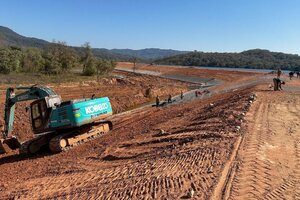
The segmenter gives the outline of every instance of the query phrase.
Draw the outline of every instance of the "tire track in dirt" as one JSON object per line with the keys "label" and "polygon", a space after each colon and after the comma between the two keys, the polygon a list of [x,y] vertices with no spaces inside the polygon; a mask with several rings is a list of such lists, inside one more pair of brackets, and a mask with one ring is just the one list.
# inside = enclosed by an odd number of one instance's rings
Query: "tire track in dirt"
{"label": "tire track in dirt", "polygon": [[[89,144],[84,144],[68,152],[43,158],[38,158],[31,160],[22,160],[22,167],[16,166],[12,163],[5,164],[2,169],[9,167],[15,167],[14,171],[21,176],[18,180],[7,181],[7,185],[3,185],[3,192],[0,196],[4,199],[14,198],[19,199],[48,199],[52,198],[59,199],[176,199],[189,197],[189,190],[194,192],[194,199],[209,199],[223,169],[225,164],[232,154],[232,150],[241,132],[235,131],[237,126],[241,126],[240,115],[249,109],[249,91],[240,92],[214,97],[213,101],[209,100],[177,106],[170,108],[151,108],[140,113],[131,113],[116,119],[119,126],[100,140],[95,140]],[[25,174],[16,170],[23,168],[27,168]],[[157,129],[165,129],[164,133],[158,133]],[[87,147],[88,152],[81,150]],[[145,129],[149,132],[144,133]]]}
{"label": "tire track in dirt", "polygon": [[[292,154],[288,155],[290,158],[295,164],[294,170],[289,174],[282,178],[281,183],[276,187],[272,187],[274,188],[270,191],[265,193],[261,199],[266,199],[270,200],[275,199],[298,199],[299,197],[299,188],[297,184],[300,180],[300,176],[297,176],[297,172],[299,168],[299,156],[298,152],[297,139],[296,141],[294,137],[294,143],[295,144],[291,143],[291,148],[293,148]],[[294,110],[296,109],[296,102],[288,102],[288,104],[284,104],[280,106],[276,105],[277,110],[280,107],[281,111],[287,113],[291,118],[289,121],[285,122],[283,120],[285,131],[285,136],[287,136],[291,135],[291,133],[295,132],[294,128],[297,127],[294,122],[298,118],[298,114],[295,114]]]}
{"label": "tire track in dirt", "polygon": [[295,184],[294,189],[295,187],[294,195],[294,199],[300,199],[300,139],[296,139],[294,144],[295,150],[296,160],[296,164],[293,174],[294,174]]}
{"label": "tire track in dirt", "polygon": [[[230,199],[242,199],[257,198],[261,194],[265,192],[265,189],[269,187],[269,182],[268,178],[270,174],[268,173],[269,165],[267,161],[256,159],[257,155],[257,150],[262,146],[264,141],[267,139],[266,136],[267,132],[264,127],[258,127],[257,131],[255,128],[250,126],[249,129],[253,131],[246,134],[248,134],[244,141],[242,149],[244,155],[242,165],[238,166],[238,170],[235,177],[233,181],[232,195]],[[268,107],[263,103],[261,103],[255,112],[254,121],[253,125],[258,124],[262,122],[266,122],[267,117],[268,113],[267,111]],[[243,190],[239,190],[240,187]]]}
{"label": "tire track in dirt", "polygon": [[[287,98],[271,99],[272,95],[268,95],[261,94],[262,99],[259,100],[247,117],[249,120],[248,130],[244,137],[244,141],[240,150],[238,157],[239,164],[233,180],[229,199],[299,199],[300,163],[299,139],[300,134],[298,121],[299,117],[296,112],[299,101],[289,96]],[[295,101],[286,100],[290,98]]]}
{"label": "tire track in dirt", "polygon": [[[17,184],[16,187],[19,188],[17,193],[11,193],[10,196],[19,196],[23,199],[32,198],[46,199],[52,197],[60,199],[73,199],[87,197],[94,199],[103,199],[109,197],[112,199],[139,199],[142,195],[146,199],[153,199],[172,196],[176,199],[178,194],[185,196],[187,188],[193,188],[197,193],[197,198],[207,198],[205,191],[209,191],[218,174],[219,167],[213,170],[211,166],[222,163],[221,161],[229,152],[226,153],[212,147],[202,148],[198,148],[200,140],[193,144],[187,144],[188,149],[183,149],[176,154],[153,160],[148,159],[124,165],[117,166],[111,169],[101,169],[90,172],[78,172],[60,175],[56,175],[52,178],[46,177],[39,178],[27,181],[27,184],[34,185],[30,190],[23,186]],[[46,189],[49,193],[49,196],[39,195],[39,191],[45,191]],[[73,183],[76,189],[70,191],[68,183]],[[31,192],[31,190],[35,191],[34,196]],[[101,165],[97,168],[104,168]],[[114,185],[113,190],[111,184]]]}

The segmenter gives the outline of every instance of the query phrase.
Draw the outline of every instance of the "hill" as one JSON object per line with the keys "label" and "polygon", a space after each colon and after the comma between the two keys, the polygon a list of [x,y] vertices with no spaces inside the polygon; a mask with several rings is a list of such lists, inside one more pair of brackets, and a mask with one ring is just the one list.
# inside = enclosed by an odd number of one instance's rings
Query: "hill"
{"label": "hill", "polygon": [[245,68],[268,69],[280,69],[300,71],[300,56],[293,54],[287,54],[279,52],[272,52],[268,50],[256,49],[252,49],[254,50],[249,50],[238,53],[215,53],[193,52],[189,53],[180,55],[173,56],[161,59],[155,60],[155,64],[179,65],[188,66],[199,66],[222,67]]}
{"label": "hill", "polygon": [[148,48],[147,48],[145,49],[138,50],[126,49],[113,49],[111,50],[112,52],[121,54],[125,55],[129,55],[133,57],[141,58],[151,60],[160,59],[166,57],[178,55],[188,53],[188,51],[181,51],[169,49]]}
{"label": "hill", "polygon": [[[139,60],[144,61],[151,61],[156,59],[160,59],[165,57],[177,55],[187,53],[187,51],[181,51],[166,49],[161,49],[153,48],[137,50],[127,49],[113,49],[111,50],[103,48],[93,48],[92,50],[95,56],[99,58],[110,59],[114,60],[127,61],[135,57]],[[31,37],[27,37],[23,36],[4,26],[0,26],[0,45],[10,46],[23,47],[29,47],[44,48],[51,43],[48,41]],[[82,51],[82,47],[72,47],[79,53]]]}
{"label": "hill", "polygon": [[46,46],[49,42],[40,39],[29,37],[27,37],[20,35],[12,30],[6,27],[0,26],[0,45],[12,46],[23,47],[31,47],[42,48]]}

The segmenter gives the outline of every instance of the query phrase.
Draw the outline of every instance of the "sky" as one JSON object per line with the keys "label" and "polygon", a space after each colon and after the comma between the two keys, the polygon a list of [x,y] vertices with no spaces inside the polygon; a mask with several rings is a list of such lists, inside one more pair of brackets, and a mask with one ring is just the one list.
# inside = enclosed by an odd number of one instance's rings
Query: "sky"
{"label": "sky", "polygon": [[43,39],[49,41],[55,40],[64,41],[73,46],[79,46],[89,41],[92,47],[103,48],[128,48],[132,49],[155,48],[186,50],[195,50],[207,52],[239,52],[250,49],[258,48],[289,53],[300,54],[300,0],[294,0],[6,0],[0,0],[0,25],[8,27],[21,35]]}

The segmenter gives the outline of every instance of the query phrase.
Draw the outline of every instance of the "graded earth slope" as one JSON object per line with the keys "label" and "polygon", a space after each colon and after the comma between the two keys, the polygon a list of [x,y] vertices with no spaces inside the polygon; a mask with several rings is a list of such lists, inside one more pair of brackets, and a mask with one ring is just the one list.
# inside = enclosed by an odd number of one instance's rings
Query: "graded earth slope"
{"label": "graded earth slope", "polygon": [[[113,108],[115,114],[131,109],[145,103],[153,101],[156,95],[159,95],[166,98],[169,94],[174,95],[178,94],[182,91],[187,91],[192,84],[186,83],[179,81],[144,75],[139,75],[123,72],[117,72],[114,77],[108,78],[104,78],[98,81],[92,81],[57,84],[52,84],[48,85],[56,91],[62,98],[65,101],[84,98],[90,98],[94,93],[96,97],[102,97],[107,96],[110,98]],[[19,137],[22,142],[33,137],[29,117],[29,111],[27,114],[25,107],[30,105],[30,102],[21,102],[16,104],[16,108],[13,134]],[[14,85],[0,85],[0,117],[4,115],[5,89]],[[0,120],[0,127],[4,124],[3,116]],[[147,95],[147,90],[151,91]]]}
{"label": "graded earth slope", "polygon": [[211,99],[163,108],[150,107],[142,112],[133,113],[117,118],[113,121],[116,126],[112,132],[88,143],[80,145],[67,152],[54,155],[42,154],[28,158],[15,155],[1,158],[1,184],[0,188],[2,198],[19,198],[23,199],[30,198],[36,199],[59,198],[109,198],[115,199],[126,198],[138,199],[145,198],[155,199],[160,198],[174,199],[187,196],[189,190],[195,191],[195,198],[206,199],[211,193],[217,181],[223,166],[227,161],[240,134],[235,127],[241,125],[238,116],[249,108],[248,100],[250,91],[246,90],[224,95],[215,96]]}
{"label": "graded earth slope", "polygon": [[[299,107],[299,80],[286,81],[285,91],[273,92],[268,87],[268,78],[257,81],[262,74],[226,73],[214,70],[208,71],[173,68],[179,74],[191,73],[195,75],[217,78],[225,83],[210,89],[212,95],[205,98],[179,104],[173,104],[159,108],[148,106],[130,111],[113,117],[114,129],[110,132],[96,139],[75,147],[69,151],[53,155],[45,151],[32,157],[20,156],[15,152],[0,156],[0,199],[48,199],[52,198],[65,199],[175,199],[183,198],[208,199],[299,199]],[[76,96],[81,96],[90,86],[82,88],[77,84],[66,87],[54,86],[64,94],[66,99],[76,97],[69,95],[67,91],[77,91]],[[172,91],[174,82],[160,82],[162,78],[157,77],[145,80],[150,81],[158,82],[156,87],[163,83],[167,92]],[[141,84],[130,84],[126,89],[132,96],[140,89],[133,87]],[[184,88],[188,86],[179,81],[178,87]],[[112,91],[116,86],[109,87],[105,91]],[[257,94],[257,100],[253,102],[253,94]],[[117,91],[111,96],[117,99]],[[19,123],[20,130],[26,126]],[[122,95],[122,86],[118,91]]]}

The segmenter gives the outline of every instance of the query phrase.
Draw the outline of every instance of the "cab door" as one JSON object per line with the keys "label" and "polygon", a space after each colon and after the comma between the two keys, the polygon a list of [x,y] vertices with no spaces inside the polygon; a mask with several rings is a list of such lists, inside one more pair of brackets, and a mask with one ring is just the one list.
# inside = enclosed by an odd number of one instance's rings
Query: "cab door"
{"label": "cab door", "polygon": [[47,126],[49,119],[50,114],[50,110],[47,106],[44,98],[40,100],[34,101],[35,102],[31,103],[31,116],[32,126],[34,133],[40,133],[44,131],[48,128]]}

